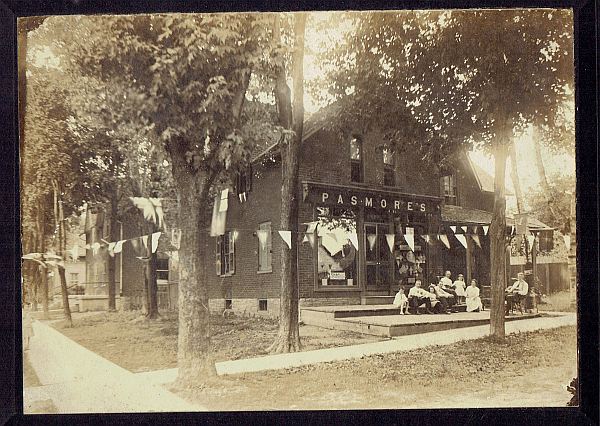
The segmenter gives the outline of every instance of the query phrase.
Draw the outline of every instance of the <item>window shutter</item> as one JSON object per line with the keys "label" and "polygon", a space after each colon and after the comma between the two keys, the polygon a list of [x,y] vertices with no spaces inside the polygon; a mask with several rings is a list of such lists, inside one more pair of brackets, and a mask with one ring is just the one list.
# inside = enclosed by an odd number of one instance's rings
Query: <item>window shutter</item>
{"label": "window shutter", "polygon": [[216,239],[216,264],[215,262],[216,268],[216,275],[219,276],[221,275],[221,236],[217,236]]}

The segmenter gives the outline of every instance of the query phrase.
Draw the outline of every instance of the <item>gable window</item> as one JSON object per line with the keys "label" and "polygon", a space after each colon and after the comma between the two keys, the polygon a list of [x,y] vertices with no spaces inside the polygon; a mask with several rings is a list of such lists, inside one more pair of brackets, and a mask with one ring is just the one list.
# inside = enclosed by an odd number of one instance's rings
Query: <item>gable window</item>
{"label": "gable window", "polygon": [[353,136],[350,141],[351,159],[351,182],[362,182],[363,178],[363,162],[362,141],[359,137]]}
{"label": "gable window", "polygon": [[441,177],[441,181],[442,193],[445,200],[446,204],[453,205],[458,205],[457,188],[455,175],[449,174]]}
{"label": "gable window", "polygon": [[272,272],[272,241],[271,222],[267,222],[259,224],[258,245],[258,272]]}
{"label": "gable window", "polygon": [[225,276],[232,275],[235,270],[235,249],[234,232],[227,231],[222,235],[216,237],[216,274],[220,276]]}
{"label": "gable window", "polygon": [[384,186],[395,186],[395,172],[393,151],[388,148],[384,148],[382,152],[383,152],[384,176]]}

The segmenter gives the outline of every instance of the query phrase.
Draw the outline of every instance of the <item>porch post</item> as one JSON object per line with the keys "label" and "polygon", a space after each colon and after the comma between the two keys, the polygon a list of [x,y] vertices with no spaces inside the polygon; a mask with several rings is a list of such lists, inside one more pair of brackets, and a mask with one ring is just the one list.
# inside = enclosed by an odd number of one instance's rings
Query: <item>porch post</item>
{"label": "porch post", "polygon": [[472,261],[471,250],[472,246],[470,241],[467,237],[466,240],[466,264],[465,279],[466,285],[469,285],[471,279],[472,273]]}

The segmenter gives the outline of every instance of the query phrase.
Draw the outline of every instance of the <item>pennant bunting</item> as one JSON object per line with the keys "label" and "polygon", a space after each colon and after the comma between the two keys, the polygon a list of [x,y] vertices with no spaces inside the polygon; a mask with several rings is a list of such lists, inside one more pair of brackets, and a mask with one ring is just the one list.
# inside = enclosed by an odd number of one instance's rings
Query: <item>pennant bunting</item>
{"label": "pennant bunting", "polygon": [[313,221],[315,222],[311,222],[307,223],[307,228],[306,232],[309,233],[314,233],[315,230],[317,226],[318,222],[319,221]]}
{"label": "pennant bunting", "polygon": [[473,233],[476,234],[478,233],[478,226],[474,226],[473,229]]}
{"label": "pennant bunting", "polygon": [[139,254],[141,246],[140,239],[138,238],[134,239],[129,240],[136,254]]}
{"label": "pennant bunting", "polygon": [[386,234],[386,240],[391,253],[393,253],[394,250],[395,234]]}
{"label": "pennant bunting", "polygon": [[302,243],[308,242],[308,238],[306,234],[305,234],[302,240]]}
{"label": "pennant bunting", "polygon": [[126,241],[124,240],[120,240],[115,243],[114,252],[115,253],[121,253],[122,251],[123,243]]}
{"label": "pennant bunting", "polygon": [[466,250],[467,247],[466,237],[465,235],[457,234],[455,236],[460,243],[461,243]]}
{"label": "pennant bunting", "polygon": [[479,236],[477,235],[472,235],[472,238],[475,243],[476,243],[479,248],[482,248]]}
{"label": "pennant bunting", "polygon": [[368,246],[369,244],[369,248],[372,252],[374,249],[375,243],[377,238],[376,234],[368,234],[367,236]]}
{"label": "pennant bunting", "polygon": [[357,232],[355,231],[350,231],[348,234],[348,238],[354,247],[357,251],[359,250],[358,243],[358,239]]}
{"label": "pennant bunting", "polygon": [[448,235],[442,234],[440,235],[439,236],[440,240],[446,247],[446,248],[450,249],[450,245],[449,240],[447,236]]}
{"label": "pennant bunting", "polygon": [[108,244],[108,252],[111,257],[114,257],[114,248],[116,244],[116,242],[112,242]]}
{"label": "pennant bunting", "polygon": [[485,236],[486,235],[488,234],[489,226],[482,226],[482,228]]}
{"label": "pennant bunting", "polygon": [[291,231],[280,231],[282,230],[278,231],[279,234],[289,248],[291,249]]}
{"label": "pennant bunting", "polygon": [[147,250],[148,246],[148,235],[145,235],[141,237],[142,242],[145,249],[146,248]]}
{"label": "pennant bunting", "polygon": [[255,231],[258,238],[261,249],[261,250],[265,250],[267,246],[269,231],[265,229]]}
{"label": "pennant bunting", "polygon": [[309,245],[310,243],[311,248],[314,248],[315,242],[315,234],[313,233],[311,233],[306,235],[308,239]]}
{"label": "pennant bunting", "polygon": [[461,228],[463,232],[463,233],[467,233],[467,226],[461,226]]}
{"label": "pennant bunting", "polygon": [[450,226],[450,230],[451,229],[453,233],[457,233],[456,232],[457,227],[455,226]]}
{"label": "pennant bunting", "polygon": [[155,253],[158,247],[159,240],[161,235],[161,232],[156,232],[151,235],[151,247],[152,253]]}
{"label": "pennant bunting", "polygon": [[414,228],[410,227],[406,227],[406,233],[404,237],[412,252],[413,251],[414,253]]}
{"label": "pennant bunting", "polygon": [[567,251],[570,251],[571,249],[571,239],[570,235],[563,235],[563,238]]}

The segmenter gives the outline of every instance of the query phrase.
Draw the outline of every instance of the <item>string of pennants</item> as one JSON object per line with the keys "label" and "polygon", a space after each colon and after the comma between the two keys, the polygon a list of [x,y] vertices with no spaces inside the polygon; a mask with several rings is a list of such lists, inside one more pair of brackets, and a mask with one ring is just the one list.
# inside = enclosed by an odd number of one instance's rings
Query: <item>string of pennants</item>
{"label": "string of pennants", "polygon": [[[158,243],[162,233],[160,231],[138,237],[111,242],[102,239],[102,243],[98,242],[87,244],[83,247],[87,250],[92,250],[93,255],[97,254],[101,247],[106,246],[111,257],[114,257],[114,255],[122,252],[125,243],[130,243],[136,251],[142,246],[146,249],[150,248],[152,253],[155,253],[158,247]],[[71,251],[73,258],[78,258],[79,246],[75,245]],[[147,245],[150,241],[150,247]]]}

